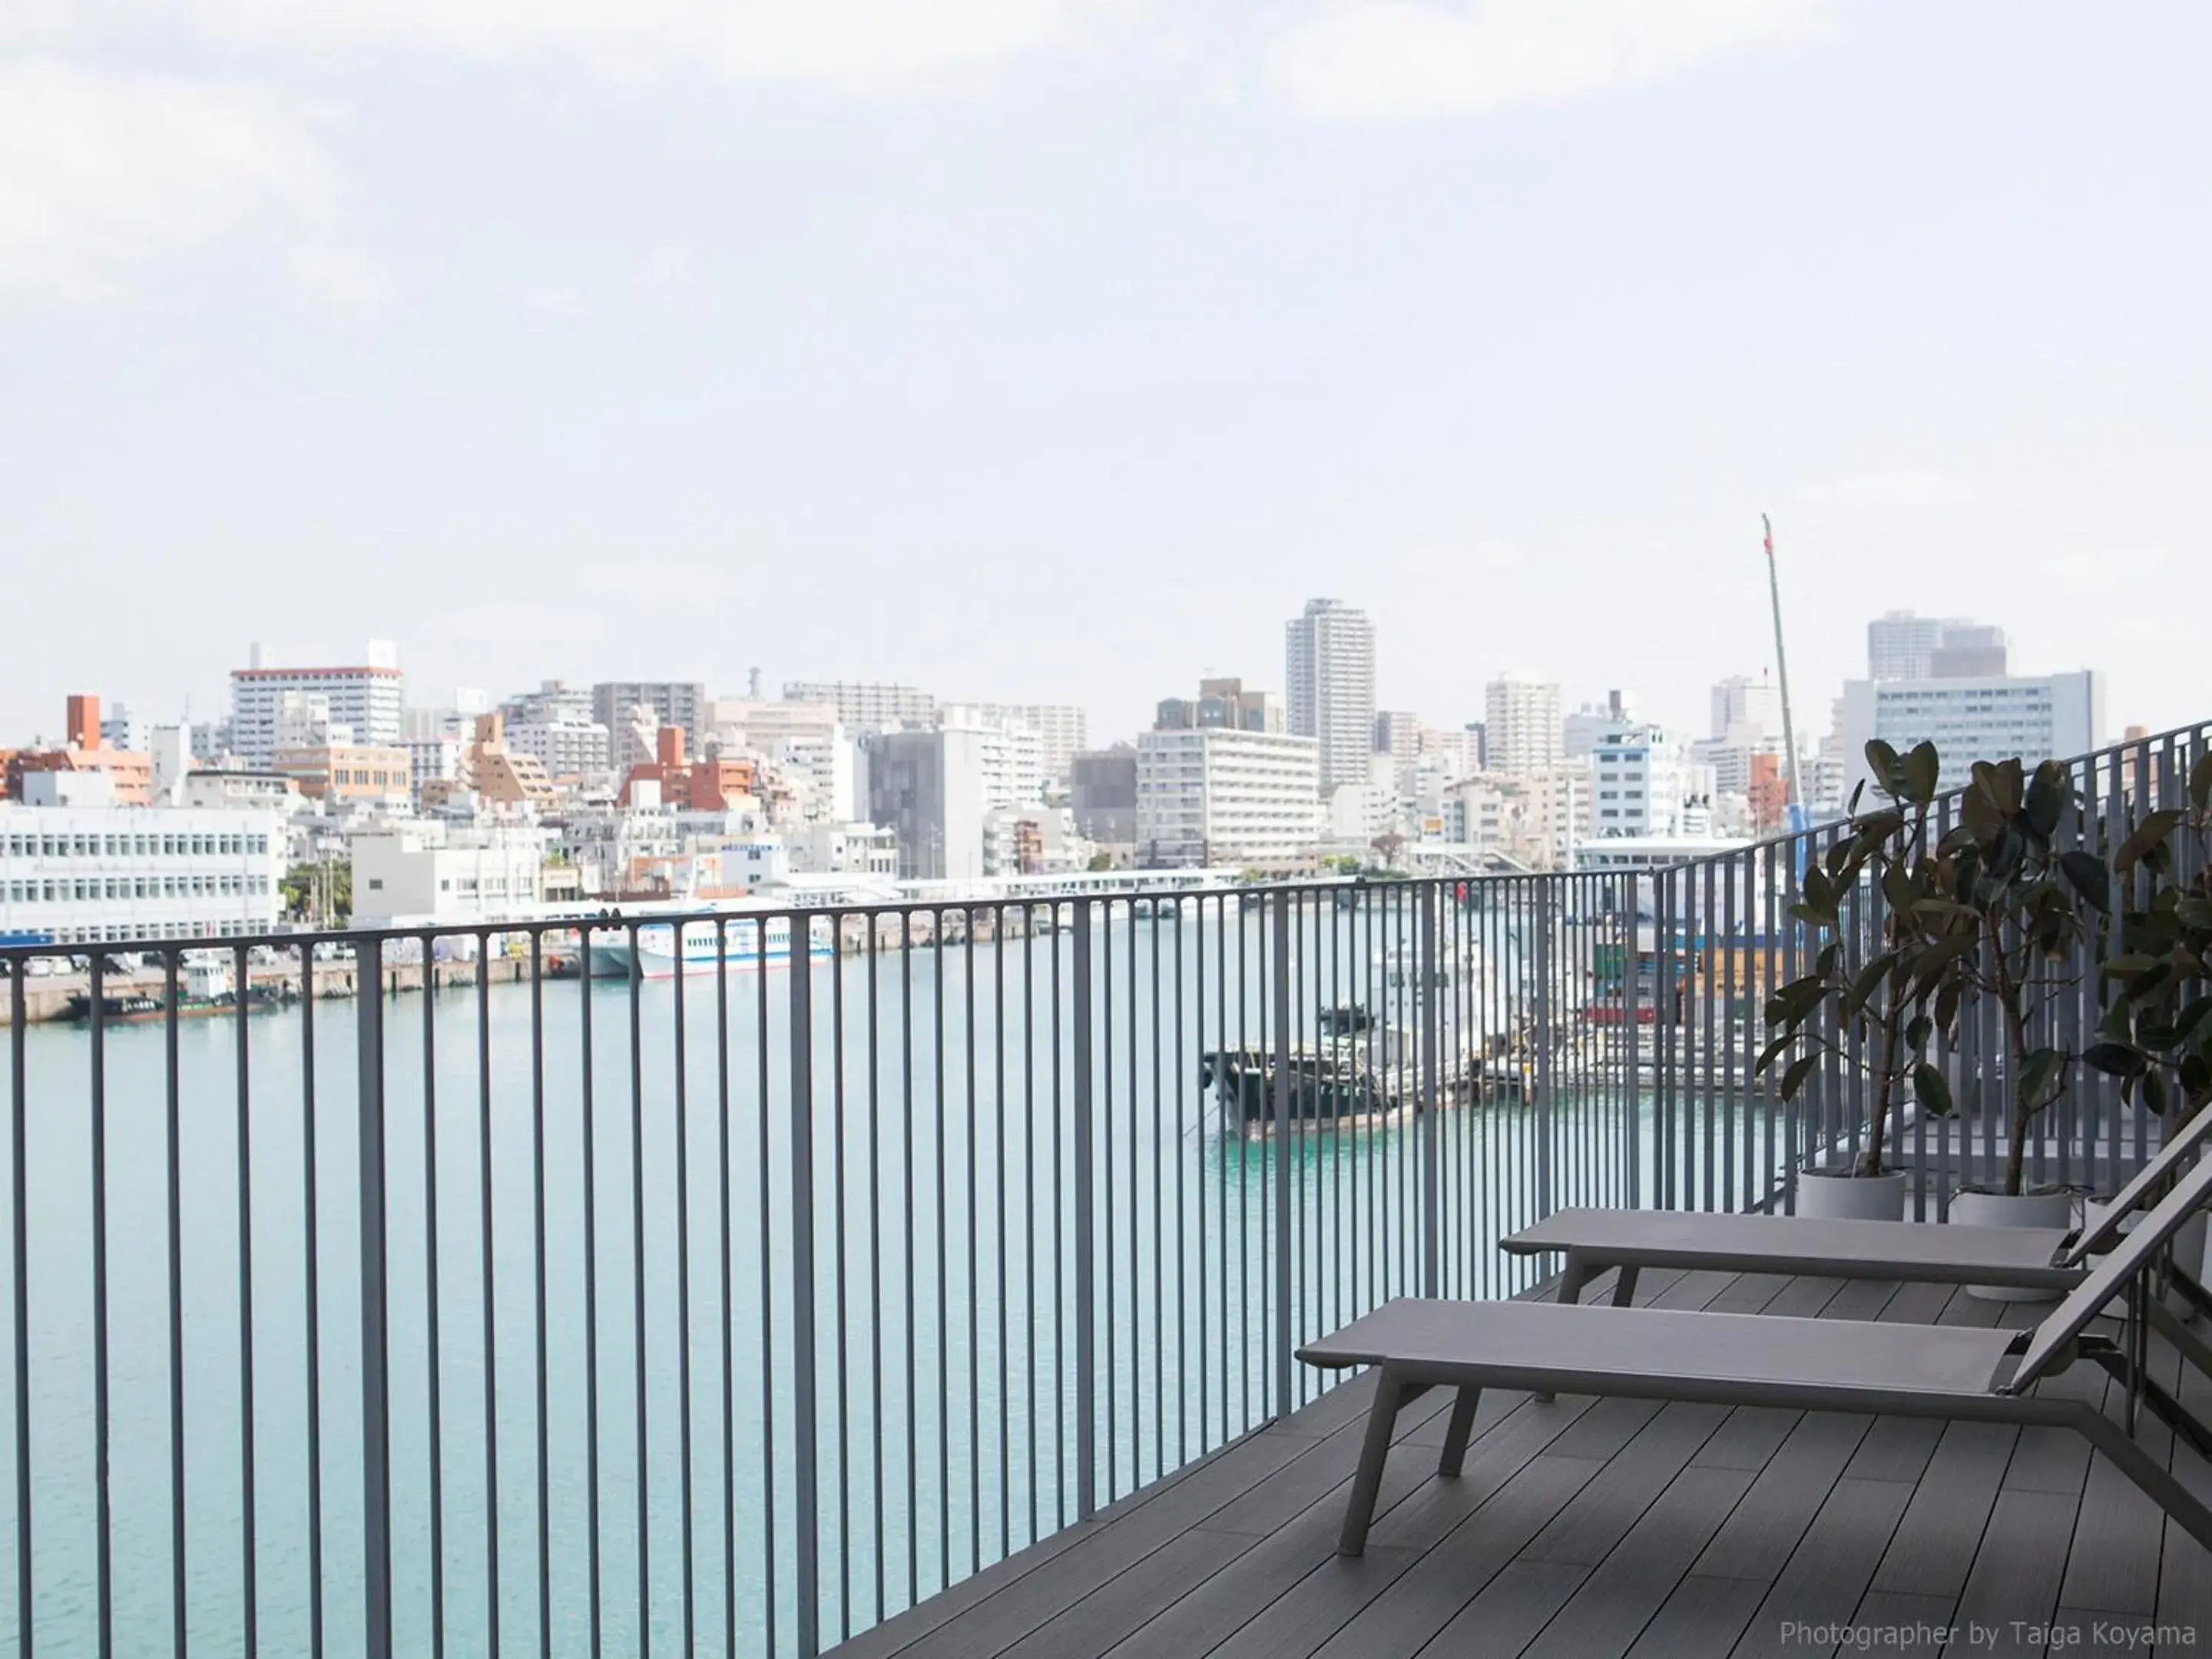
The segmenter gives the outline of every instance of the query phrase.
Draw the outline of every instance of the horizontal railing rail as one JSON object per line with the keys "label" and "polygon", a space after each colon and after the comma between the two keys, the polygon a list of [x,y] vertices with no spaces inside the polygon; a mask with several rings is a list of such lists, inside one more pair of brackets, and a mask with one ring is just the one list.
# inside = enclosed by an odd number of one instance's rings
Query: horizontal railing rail
{"label": "horizontal railing rail", "polygon": [[[1754,1069],[1771,988],[1803,970],[1812,945],[1788,914],[1801,865],[1834,827],[1677,868],[637,916],[0,950],[8,1066],[6,1429],[0,1452],[0,1636],[17,1653],[816,1654],[1311,1400],[1322,1387],[1295,1349],[1394,1296],[1520,1294],[1537,1270],[1495,1241],[1566,1204],[1789,1209],[1805,1161],[1857,1146],[1865,1102],[1848,1052],[1786,1105]],[[2074,837],[2101,849],[2128,815],[2173,799],[2205,737],[2198,728],[2084,761]],[[1965,1082],[1958,1124],[1908,1121],[1930,1218],[1999,1151],[1977,1088],[1994,1049],[1972,1029],[1944,1054]],[[2037,1154],[2052,1180],[2141,1156],[2152,1125],[2088,1079]],[[2063,1019],[2086,1031],[2094,987]]]}

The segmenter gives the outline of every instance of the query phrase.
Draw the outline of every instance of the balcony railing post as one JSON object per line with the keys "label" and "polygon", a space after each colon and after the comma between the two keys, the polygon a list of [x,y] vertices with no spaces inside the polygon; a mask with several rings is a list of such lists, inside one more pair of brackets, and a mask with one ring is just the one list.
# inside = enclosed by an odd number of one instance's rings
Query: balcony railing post
{"label": "balcony railing post", "polygon": [[[816,1316],[811,934],[804,915],[790,918],[790,1165],[792,1186],[792,1267],[797,1644],[800,1659],[814,1659],[819,1651],[817,1395]],[[760,924],[761,951],[765,963],[766,923]]]}
{"label": "balcony railing post", "polygon": [[1627,897],[1622,957],[1624,980],[1622,1000],[1626,1036],[1626,1205],[1630,1209],[1641,1208],[1641,1146],[1644,1127],[1640,1020],[1641,996],[1640,878],[1632,873],[1624,878]]}
{"label": "balcony railing post", "polygon": [[392,1652],[390,1413],[383,1054],[383,1005],[381,942],[371,937],[355,945],[358,1063],[357,1108],[362,1342],[365,1649],[369,1659],[389,1659]]}
{"label": "balcony railing post", "polygon": [[1549,1216],[1554,1209],[1553,1141],[1553,1089],[1554,1026],[1553,929],[1554,923],[1553,877],[1538,877],[1536,889],[1537,980],[1537,1078],[1538,1093],[1537,1128],[1538,1219]]}
{"label": "balcony railing post", "polygon": [[1092,900],[1080,897],[1073,902],[1073,1118],[1072,1139],[1073,1194],[1077,1514],[1087,1522],[1097,1510],[1096,1431],[1095,1208],[1093,1131]]}
{"label": "balcony railing post", "polygon": [[1440,1053],[1439,1030],[1443,989],[1437,939],[1437,910],[1444,890],[1441,883],[1432,882],[1423,887],[1419,921],[1422,1069],[1421,1103],[1424,1114],[1421,1142],[1424,1167],[1422,1188],[1422,1294],[1431,1298],[1440,1294],[1440,1207],[1439,1119],[1441,1104],[1438,1081]]}
{"label": "balcony railing post", "polygon": [[[1272,908],[1274,934],[1272,956],[1274,1032],[1273,1155],[1275,1184],[1273,1196],[1273,1415],[1287,1415],[1291,1409],[1292,1330],[1291,1303],[1292,1291],[1291,1172],[1291,892],[1279,890]],[[1317,1073],[1314,1085],[1317,1092],[1321,1084]]]}

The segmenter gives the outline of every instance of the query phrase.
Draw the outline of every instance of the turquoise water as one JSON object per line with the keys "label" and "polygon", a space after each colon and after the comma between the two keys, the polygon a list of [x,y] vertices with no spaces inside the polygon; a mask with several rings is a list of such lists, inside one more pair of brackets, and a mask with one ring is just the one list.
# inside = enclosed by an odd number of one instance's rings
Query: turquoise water
{"label": "turquoise water", "polygon": [[[802,1202],[812,1218],[818,1617],[824,1646],[1073,1519],[1077,1500],[1075,963],[1067,935],[815,963],[800,986],[787,969],[628,986],[558,981],[383,1001],[396,1648],[428,1654],[440,1605],[446,1653],[488,1653],[495,1519],[500,1651],[606,1654],[794,1650],[799,1616],[798,1255]],[[1506,1295],[1534,1273],[1489,1245],[1553,1203],[1633,1201],[1652,1148],[1618,1050],[1557,1077],[1548,1117],[1512,1098],[1273,1142],[1223,1132],[1198,1081],[1202,1049],[1268,1040],[1270,935],[1257,918],[1208,915],[1203,927],[1117,923],[1092,951],[1097,1501],[1133,1489],[1274,1412],[1276,1183],[1289,1177],[1294,1342],[1423,1283],[1423,1210],[1433,1169],[1441,1290]],[[239,1023],[195,1019],[178,1027],[187,1623],[196,1650],[238,1652],[246,1632],[240,1286],[253,1304],[254,1614],[262,1652],[307,1652],[319,1582],[325,1651],[362,1647],[358,1004],[340,1000],[246,1022],[252,1269],[240,1279]],[[25,1034],[35,1638],[42,1654],[98,1650],[88,1036],[39,1027]],[[114,1027],[106,1041],[113,1636],[118,1653],[168,1650],[172,1581],[165,1029]],[[1421,1010],[1378,966],[1394,921],[1313,915],[1290,951],[1294,1034],[1320,1009],[1355,1000],[1410,1027]],[[311,1558],[306,1164],[308,1079],[313,1081],[321,1498],[319,1577]],[[1529,994],[1504,946],[1439,995],[1448,1028],[1501,1029]],[[536,1134],[544,1124],[547,1607],[540,1616]],[[794,1181],[793,1003],[808,1012],[811,1182]],[[482,1139],[489,1125],[495,1485],[488,1470]],[[0,1515],[0,1633],[15,1639],[15,1512]],[[435,1217],[437,1364],[432,1367],[429,1224]],[[13,1436],[0,1450],[0,1495],[15,1489]],[[443,1535],[433,1550],[432,1424]],[[1294,1368],[1291,1406],[1323,1384]]]}

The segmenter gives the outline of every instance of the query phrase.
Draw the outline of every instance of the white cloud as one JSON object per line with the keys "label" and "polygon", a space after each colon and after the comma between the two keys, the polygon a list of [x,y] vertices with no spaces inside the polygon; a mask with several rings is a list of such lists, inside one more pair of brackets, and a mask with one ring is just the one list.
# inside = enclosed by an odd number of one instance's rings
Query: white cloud
{"label": "white cloud", "polygon": [[1812,506],[1879,508],[1928,507],[1966,505],[1977,498],[1971,479],[1935,470],[1906,467],[1872,471],[1837,478],[1796,491],[1795,501]]}
{"label": "white cloud", "polygon": [[287,258],[295,276],[311,295],[326,304],[343,308],[362,308],[377,305],[388,296],[391,285],[387,273],[378,262],[354,248],[309,242],[291,249]]}
{"label": "white cloud", "polygon": [[690,64],[735,80],[805,82],[860,92],[999,64],[1066,36],[1086,0],[200,0],[192,15],[199,28],[234,39],[276,43],[418,49],[486,59],[548,52],[573,56],[611,73],[637,75]]}
{"label": "white cloud", "polygon": [[1472,3],[1423,3],[1419,0],[1340,0],[1324,11],[1293,24],[1277,36],[1267,52],[1267,74],[1276,91],[1300,112],[1320,117],[1380,119],[1480,115],[1517,106],[1554,102],[1656,80],[1731,51],[1807,40],[1825,31],[1830,0],[1472,0]]}
{"label": "white cloud", "polygon": [[312,224],[328,215],[336,192],[332,171],[304,125],[291,112],[250,89],[148,75],[95,73],[52,60],[0,61],[0,295],[11,291],[79,295],[106,288],[145,260],[194,249],[261,220]]}

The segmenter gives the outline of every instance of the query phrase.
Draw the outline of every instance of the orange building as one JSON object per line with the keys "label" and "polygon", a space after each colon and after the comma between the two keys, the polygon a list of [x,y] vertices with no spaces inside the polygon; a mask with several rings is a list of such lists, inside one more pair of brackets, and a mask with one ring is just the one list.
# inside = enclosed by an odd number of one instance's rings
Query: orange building
{"label": "orange building", "polygon": [[411,762],[406,750],[391,746],[348,744],[279,750],[274,755],[271,769],[295,781],[302,794],[320,800],[406,802],[411,793]]}
{"label": "orange building", "polygon": [[686,762],[684,728],[664,725],[657,734],[657,759],[631,767],[618,797],[624,806],[633,804],[633,789],[640,781],[658,783],[661,804],[686,811],[726,811],[752,795],[755,780],[753,765],[749,760],[718,758]]}
{"label": "orange building", "polygon": [[33,771],[102,771],[110,775],[116,805],[145,806],[152,804],[152,757],[144,752],[107,748],[100,735],[100,700],[94,694],[72,694],[66,701],[65,745],[54,750],[12,750],[4,757],[6,798],[21,799],[23,775]]}
{"label": "orange building", "polygon": [[1788,796],[1787,781],[1782,773],[1782,757],[1771,752],[1753,752],[1750,757],[1750,770],[1747,793],[1756,831],[1760,834],[1778,833],[1784,823]]}

